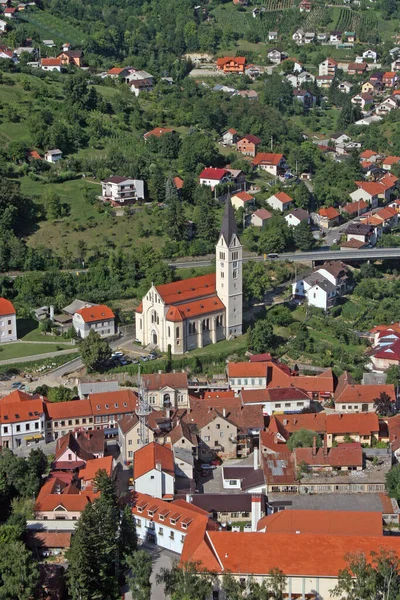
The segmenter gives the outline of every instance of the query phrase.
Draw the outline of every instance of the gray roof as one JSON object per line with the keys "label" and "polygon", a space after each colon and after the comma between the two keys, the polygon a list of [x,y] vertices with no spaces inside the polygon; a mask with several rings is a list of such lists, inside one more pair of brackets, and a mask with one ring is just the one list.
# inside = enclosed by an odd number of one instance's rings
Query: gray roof
{"label": "gray roof", "polygon": [[310,286],[318,285],[319,287],[327,292],[335,291],[336,287],[333,284],[320,274],[316,273],[313,273],[303,279],[303,281],[307,282]]}
{"label": "gray roof", "polygon": [[78,391],[80,396],[84,396],[89,394],[96,393],[111,392],[119,390],[119,384],[117,380],[113,380],[111,381],[106,381],[84,382],[79,382],[78,387]]}
{"label": "gray roof", "polygon": [[383,509],[381,500],[378,494],[369,493],[351,494],[340,493],[342,494],[315,494],[311,495],[307,494],[293,495],[289,497],[285,494],[272,494],[268,496],[268,503],[274,506],[281,505],[285,505],[286,509],[303,510],[320,510],[343,511],[365,511],[378,512],[382,513]]}
{"label": "gray roof", "polygon": [[386,384],[387,377],[387,373],[364,373],[363,376],[362,383],[365,385],[371,384],[376,385],[382,385]]}
{"label": "gray roof", "polygon": [[349,225],[345,231],[346,234],[355,234],[366,235],[370,233],[372,229],[371,225],[366,224],[362,223],[353,223]]}
{"label": "gray roof", "polygon": [[231,201],[229,196],[226,202],[224,212],[220,234],[223,236],[226,243],[229,248],[233,235],[237,235],[237,228],[234,211]]}
{"label": "gray roof", "polygon": [[288,214],[295,216],[295,217],[301,221],[303,221],[308,220],[310,216],[308,212],[305,210],[301,208],[293,208]]}
{"label": "gray roof", "polygon": [[263,470],[261,469],[254,470],[253,466],[233,466],[229,467],[223,467],[223,479],[236,479],[241,480],[241,489],[244,490],[248,489],[265,484],[265,480]]}
{"label": "gray roof", "polygon": [[93,303],[91,303],[79,300],[80,299],[75,299],[71,304],[63,308],[63,312],[73,315],[79,310],[83,308],[95,306],[97,306]]}

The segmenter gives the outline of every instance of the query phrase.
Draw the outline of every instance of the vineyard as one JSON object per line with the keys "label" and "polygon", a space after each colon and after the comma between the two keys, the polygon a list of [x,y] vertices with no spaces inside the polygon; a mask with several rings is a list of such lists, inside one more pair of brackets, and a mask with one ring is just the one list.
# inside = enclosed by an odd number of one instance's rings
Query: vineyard
{"label": "vineyard", "polygon": [[315,31],[319,28],[320,24],[324,22],[325,15],[328,9],[322,6],[318,6],[312,10],[307,16],[306,20],[303,25],[303,29],[306,31]]}
{"label": "vineyard", "polygon": [[376,19],[373,14],[366,15],[362,15],[351,10],[352,9],[341,8],[337,22],[335,28],[340,31],[357,31],[360,27],[362,25],[370,29],[377,28],[377,23]]}
{"label": "vineyard", "polygon": [[273,0],[260,0],[260,4],[261,4],[266,7],[266,12],[271,12],[285,10],[295,7],[295,1],[293,0],[279,0],[281,1]]}
{"label": "vineyard", "polygon": [[[214,11],[214,16],[219,26],[223,29],[228,28],[240,34],[240,37],[246,38],[249,31],[258,36],[263,41],[267,41],[269,30],[278,31],[280,34],[289,33],[298,26],[302,18],[297,8],[290,8],[280,9],[274,8],[269,11],[263,11],[254,19],[252,13],[226,9],[222,6],[217,7]],[[280,4],[284,4],[289,5],[292,0],[284,0]],[[268,3],[276,7],[278,3],[267,0]]]}

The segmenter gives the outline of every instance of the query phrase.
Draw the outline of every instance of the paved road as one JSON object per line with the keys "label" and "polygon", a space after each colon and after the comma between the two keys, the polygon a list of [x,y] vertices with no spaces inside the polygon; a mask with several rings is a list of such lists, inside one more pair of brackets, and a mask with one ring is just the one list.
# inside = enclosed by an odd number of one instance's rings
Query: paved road
{"label": "paved road", "polygon": [[[175,562],[179,561],[179,555],[167,550],[145,544],[141,544],[140,549],[147,551],[152,555],[152,574],[150,579],[151,585],[151,600],[169,600],[170,596],[168,596],[164,593],[164,589],[162,585],[156,583],[156,576],[160,573],[162,568],[170,569]],[[123,590],[125,593],[124,600],[133,600],[132,593],[127,590]]]}
{"label": "paved road", "polygon": [[[276,260],[280,260],[294,262],[322,261],[329,260],[346,260],[379,259],[400,259],[400,248],[375,248],[360,250],[354,250],[344,251],[340,250],[336,251],[331,250],[327,247],[326,249],[320,249],[308,252],[286,253],[279,254]],[[200,257],[199,259],[188,262],[175,262],[167,263],[174,268],[184,268],[210,266],[214,261]],[[242,262],[255,261],[264,261],[263,256],[245,256]]]}

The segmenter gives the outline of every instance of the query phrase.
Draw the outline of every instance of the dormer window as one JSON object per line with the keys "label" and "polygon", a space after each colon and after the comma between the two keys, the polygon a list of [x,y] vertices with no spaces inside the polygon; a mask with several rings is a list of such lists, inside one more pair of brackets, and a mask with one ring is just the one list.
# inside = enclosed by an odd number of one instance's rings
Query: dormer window
{"label": "dormer window", "polygon": [[186,523],[182,523],[182,528],[186,530],[187,528],[187,524]]}
{"label": "dormer window", "polygon": [[176,519],[170,518],[170,522],[172,525],[176,525]]}
{"label": "dormer window", "polygon": [[155,516],[154,515],[154,511],[152,510],[148,510],[148,515],[151,517]]}
{"label": "dormer window", "polygon": [[164,521],[164,515],[161,515],[160,513],[159,518],[161,521]]}
{"label": "dormer window", "polygon": [[143,511],[142,507],[137,507],[137,511],[140,513],[144,512]]}
{"label": "dormer window", "polygon": [[96,405],[96,409],[99,410],[101,409],[100,405]]}
{"label": "dormer window", "polygon": [[109,409],[109,405],[107,404],[105,404],[105,408],[108,410]]}
{"label": "dormer window", "polygon": [[123,404],[124,407],[127,407],[127,403],[125,401]]}
{"label": "dormer window", "polygon": [[118,408],[118,403],[115,403],[114,406],[116,408]]}

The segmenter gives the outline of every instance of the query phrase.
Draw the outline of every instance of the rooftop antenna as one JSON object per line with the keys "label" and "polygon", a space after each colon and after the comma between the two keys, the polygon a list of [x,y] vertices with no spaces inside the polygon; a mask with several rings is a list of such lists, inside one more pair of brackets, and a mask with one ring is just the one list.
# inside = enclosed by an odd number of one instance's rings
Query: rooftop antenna
{"label": "rooftop antenna", "polygon": [[141,377],[140,368],[139,365],[138,372],[138,407],[136,411],[139,421],[139,441],[140,447],[146,446],[149,442],[147,422],[147,417],[152,411],[150,406],[146,400],[146,392],[143,381]]}

